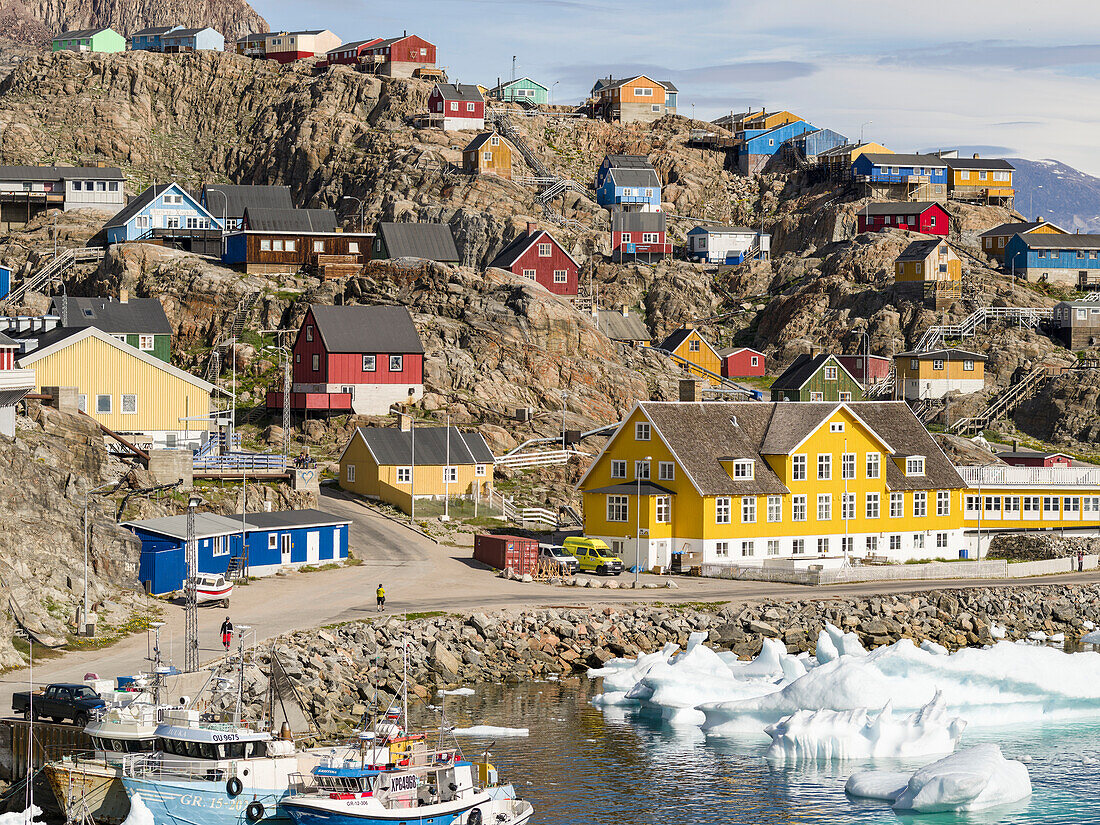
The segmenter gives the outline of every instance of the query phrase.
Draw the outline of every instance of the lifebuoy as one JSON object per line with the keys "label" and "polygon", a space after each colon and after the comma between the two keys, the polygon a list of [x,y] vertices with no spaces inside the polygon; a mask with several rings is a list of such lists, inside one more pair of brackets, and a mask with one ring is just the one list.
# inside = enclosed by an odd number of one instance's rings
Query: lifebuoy
{"label": "lifebuoy", "polygon": [[467,819],[467,825],[482,825],[482,814],[479,808],[473,808],[471,811]]}
{"label": "lifebuoy", "polygon": [[263,818],[265,813],[264,805],[257,801],[253,801],[246,807],[246,816],[250,822],[256,823]]}
{"label": "lifebuoy", "polygon": [[241,793],[243,789],[243,785],[241,781],[238,777],[234,776],[229,779],[226,784],[226,791],[230,797],[235,797]]}

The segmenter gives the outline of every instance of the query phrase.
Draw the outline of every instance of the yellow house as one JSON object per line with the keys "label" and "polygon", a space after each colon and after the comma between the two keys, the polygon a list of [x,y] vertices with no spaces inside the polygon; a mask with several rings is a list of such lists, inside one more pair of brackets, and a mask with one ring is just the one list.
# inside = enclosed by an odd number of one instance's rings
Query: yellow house
{"label": "yellow house", "polygon": [[758,129],[769,130],[787,124],[804,120],[805,119],[788,111],[783,111],[771,113],[762,110],[761,112],[747,115],[741,122],[740,129]]}
{"label": "yellow house", "polygon": [[659,348],[676,356],[686,373],[706,380],[713,385],[721,384],[721,356],[714,347],[707,342],[697,330],[691,327],[683,327],[674,332],[661,343]]}
{"label": "yellow house", "polygon": [[199,447],[206,437],[210,424],[204,421],[214,409],[213,394],[225,392],[215,386],[93,327],[76,330],[61,329],[41,339],[42,345],[21,358],[20,367],[35,369],[37,387],[77,387],[79,408],[108,429],[137,441],[141,445],[163,448]]}
{"label": "yellow house", "polygon": [[960,258],[945,240],[938,238],[930,238],[912,242],[895,260],[895,281],[901,288],[935,304],[945,305],[961,298],[962,266]]}
{"label": "yellow house", "polygon": [[888,401],[843,403],[723,402],[639,402],[623,421],[577,486],[583,494],[586,535],[604,539],[632,565],[636,557],[645,568],[714,564],[761,565],[776,559],[840,565],[846,557],[878,556],[900,561],[913,558],[958,557],[963,550],[963,479],[905,403]]}
{"label": "yellow house", "polygon": [[948,168],[948,194],[953,199],[974,201],[1011,206],[1014,200],[1013,176],[1014,168],[1007,160],[993,158],[984,159],[975,153],[972,158],[945,158]]}
{"label": "yellow house", "polygon": [[1070,233],[1053,223],[1039,217],[1036,221],[1024,222],[1005,223],[979,234],[983,252],[999,261],[1003,262],[1005,257],[1005,249],[1009,240],[1017,234],[1023,235],[1042,234],[1057,234],[1066,235]]}
{"label": "yellow house", "polygon": [[339,483],[342,488],[368,498],[387,502],[409,514],[413,495],[418,499],[453,497],[472,498],[486,496],[492,491],[494,457],[480,433],[461,431],[454,427],[413,427],[409,417],[402,414],[399,427],[359,427],[339,458],[340,472]]}
{"label": "yellow house", "polygon": [[984,364],[987,359],[984,355],[959,349],[945,349],[925,352],[906,352],[895,355],[895,385],[897,397],[907,400],[919,400],[942,397],[955,390],[964,394],[981,391],[985,387]]}

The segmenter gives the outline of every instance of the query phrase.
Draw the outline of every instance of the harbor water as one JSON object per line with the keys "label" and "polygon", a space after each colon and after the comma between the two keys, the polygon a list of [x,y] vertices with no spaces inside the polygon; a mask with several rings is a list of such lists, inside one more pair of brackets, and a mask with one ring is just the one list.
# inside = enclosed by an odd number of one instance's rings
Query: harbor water
{"label": "harbor water", "polygon": [[[1063,825],[1100,822],[1100,717],[1084,717],[1076,723],[1044,727],[966,729],[959,748],[988,742],[998,744],[1007,758],[1026,761],[1034,788],[1031,798],[1010,806],[966,814],[896,814],[886,803],[848,798],[843,787],[849,775],[858,769],[909,770],[935,760],[851,762],[783,767],[771,765],[764,756],[769,740],[765,734],[737,739],[708,739],[695,728],[672,728],[622,708],[602,710],[588,703],[600,686],[583,678],[512,685],[477,685],[473,696],[446,696],[447,722],[459,728],[474,725],[529,729],[529,737],[459,738],[468,756],[488,746],[504,780],[514,782],[520,795],[534,803],[536,825],[588,825],[592,823],[635,825],[759,825],[763,823],[900,823],[1042,823]],[[438,724],[439,711],[419,709],[419,722]]]}

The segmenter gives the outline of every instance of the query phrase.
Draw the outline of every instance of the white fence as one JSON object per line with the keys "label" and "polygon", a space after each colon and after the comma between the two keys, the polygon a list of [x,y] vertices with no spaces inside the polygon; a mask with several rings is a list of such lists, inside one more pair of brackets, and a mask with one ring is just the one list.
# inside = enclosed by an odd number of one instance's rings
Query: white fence
{"label": "white fence", "polygon": [[568,449],[564,450],[557,450],[506,454],[495,458],[495,465],[521,469],[532,467],[566,464],[572,456],[585,456],[589,454],[574,450]]}
{"label": "white fence", "polygon": [[996,465],[962,466],[955,467],[969,487],[975,488],[981,486],[1095,486],[1100,485],[1100,467],[1021,467]]}

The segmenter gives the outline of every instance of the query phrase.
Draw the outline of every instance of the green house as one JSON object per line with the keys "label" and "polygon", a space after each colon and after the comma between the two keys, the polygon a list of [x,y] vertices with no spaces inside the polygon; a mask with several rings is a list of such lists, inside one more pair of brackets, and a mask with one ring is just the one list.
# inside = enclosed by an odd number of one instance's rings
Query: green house
{"label": "green house", "polygon": [[863,399],[863,387],[844,367],[833,354],[802,354],[773,382],[770,389],[772,401],[822,401],[826,402],[859,401]]}
{"label": "green house", "polygon": [[549,101],[549,91],[547,87],[534,81],[527,76],[513,81],[505,82],[490,90],[489,98],[505,102],[527,103],[538,105],[546,105]]}
{"label": "green house", "polygon": [[107,53],[124,52],[126,48],[126,39],[109,27],[62,32],[54,37],[52,43],[52,51],[70,51]]}
{"label": "green house", "polygon": [[123,291],[118,299],[56,296],[52,300],[50,314],[59,318],[59,328],[70,330],[92,326],[122,341],[167,363],[171,362],[172,327],[158,298],[131,298]]}

